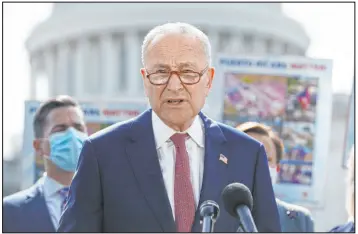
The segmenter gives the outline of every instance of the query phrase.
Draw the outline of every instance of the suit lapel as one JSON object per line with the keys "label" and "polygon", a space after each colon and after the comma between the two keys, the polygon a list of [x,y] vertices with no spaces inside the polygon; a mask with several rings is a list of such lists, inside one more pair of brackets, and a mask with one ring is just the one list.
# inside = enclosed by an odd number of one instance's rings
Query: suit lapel
{"label": "suit lapel", "polygon": [[131,138],[129,143],[126,148],[128,157],[140,187],[146,199],[148,204],[162,228],[164,232],[175,232],[176,228],[172,213],[171,207],[165,187],[157,153],[155,145],[154,135],[152,125],[151,110],[148,110],[138,117],[133,123],[131,127]]}
{"label": "suit lapel", "polygon": [[204,173],[203,177],[201,193],[198,207],[196,213],[196,222],[195,222],[192,230],[195,232],[200,232],[200,206],[204,201],[208,200],[212,200],[217,202],[221,208],[223,206],[221,200],[221,194],[222,190],[227,184],[227,165],[223,162],[219,160],[220,154],[223,154],[225,157],[225,146],[226,139],[217,123],[210,119],[200,112],[199,114],[204,123],[205,133],[205,145],[204,168]]}
{"label": "suit lapel", "polygon": [[43,189],[43,185],[41,182],[41,178],[40,181],[36,183],[33,187],[33,189],[28,196],[27,199],[26,203],[28,204],[28,209],[25,209],[28,213],[27,217],[29,218],[29,225],[34,227],[34,230],[41,230],[45,232],[54,232],[56,231],[50,216],[46,203],[44,196]]}

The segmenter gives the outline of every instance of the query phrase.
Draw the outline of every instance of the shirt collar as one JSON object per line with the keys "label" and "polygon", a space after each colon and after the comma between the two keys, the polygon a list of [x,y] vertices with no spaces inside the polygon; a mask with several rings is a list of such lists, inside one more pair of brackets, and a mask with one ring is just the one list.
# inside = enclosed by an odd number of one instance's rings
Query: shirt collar
{"label": "shirt collar", "polygon": [[44,174],[44,180],[43,178],[44,188],[44,194],[46,198],[50,197],[54,195],[61,189],[65,187],[67,187],[66,186],[59,183],[53,179],[47,176],[47,174]]}
{"label": "shirt collar", "polygon": [[[156,149],[159,149],[165,142],[169,140],[171,136],[175,134],[177,132],[166,125],[158,116],[153,110],[152,112],[152,121],[153,129],[156,145]],[[194,121],[187,131],[184,132],[189,134],[189,135],[199,147],[203,148],[204,146],[204,127],[202,122],[199,116],[197,115],[194,120]]]}
{"label": "shirt collar", "polygon": [[199,147],[204,148],[204,125],[199,115],[197,115],[194,120],[193,124],[191,125],[187,131],[187,132],[189,135],[195,142]]}

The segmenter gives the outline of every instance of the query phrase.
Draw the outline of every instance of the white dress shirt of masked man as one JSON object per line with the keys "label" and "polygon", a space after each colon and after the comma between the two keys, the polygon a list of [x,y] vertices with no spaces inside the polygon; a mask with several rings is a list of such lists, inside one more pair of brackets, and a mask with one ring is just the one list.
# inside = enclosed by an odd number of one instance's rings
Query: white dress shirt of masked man
{"label": "white dress shirt of masked man", "polygon": [[[260,142],[263,143],[267,154],[271,179],[273,184],[277,183],[278,174],[279,168],[279,163],[284,153],[284,146],[282,141],[274,131],[270,127],[263,124],[258,123],[254,122],[247,122],[238,126],[237,129],[241,130]],[[288,203],[276,198],[277,207],[279,212],[281,227],[282,232],[314,232],[314,223],[310,212],[306,208]]]}
{"label": "white dress shirt of masked man", "polygon": [[69,186],[74,175],[82,146],[84,141],[87,137],[87,132],[84,119],[84,114],[75,100],[68,96],[61,96],[47,101],[40,106],[35,115],[33,124],[34,134],[33,147],[37,157],[43,157],[45,171],[44,175],[30,188],[4,198],[3,205],[3,227],[5,232],[53,232],[57,229],[60,217],[65,204]]}

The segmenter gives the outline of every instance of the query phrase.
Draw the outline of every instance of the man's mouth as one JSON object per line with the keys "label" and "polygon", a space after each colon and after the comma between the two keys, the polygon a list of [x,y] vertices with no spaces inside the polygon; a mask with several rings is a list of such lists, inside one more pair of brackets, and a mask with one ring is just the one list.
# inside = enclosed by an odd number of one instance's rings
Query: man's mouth
{"label": "man's mouth", "polygon": [[172,104],[179,104],[185,101],[182,99],[177,99],[175,100],[167,100],[167,103]]}

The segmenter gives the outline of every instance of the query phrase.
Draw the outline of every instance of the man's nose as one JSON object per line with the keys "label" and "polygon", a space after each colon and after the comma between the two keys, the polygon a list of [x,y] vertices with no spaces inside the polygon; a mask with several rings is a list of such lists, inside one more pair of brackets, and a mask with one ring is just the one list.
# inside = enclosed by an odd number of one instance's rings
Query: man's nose
{"label": "man's nose", "polygon": [[178,75],[179,74],[173,73],[169,79],[167,87],[168,90],[174,91],[181,90],[183,88],[183,84],[182,84]]}

